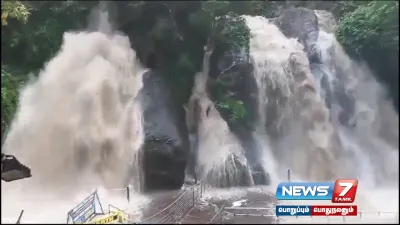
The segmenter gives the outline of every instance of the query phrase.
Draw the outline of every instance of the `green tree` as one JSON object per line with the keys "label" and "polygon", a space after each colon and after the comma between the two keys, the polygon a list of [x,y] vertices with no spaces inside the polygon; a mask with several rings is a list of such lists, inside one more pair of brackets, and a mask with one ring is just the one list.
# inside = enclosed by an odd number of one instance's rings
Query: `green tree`
{"label": "green tree", "polygon": [[8,19],[15,19],[21,22],[26,23],[30,14],[29,10],[28,9],[25,5],[18,1],[3,1],[2,0],[1,5],[2,10],[1,17],[2,26],[4,26],[8,24]]}
{"label": "green tree", "polygon": [[399,30],[398,24],[399,18],[399,1],[372,1],[367,4],[361,5],[353,11],[344,15],[340,20],[336,35],[339,41],[345,48],[348,53],[357,58],[366,60],[377,73],[379,78],[389,85],[391,91],[391,95],[394,96],[395,103],[398,108],[398,72]]}
{"label": "green tree", "polygon": [[1,71],[1,133],[2,137],[5,132],[9,129],[12,120],[16,111],[18,103],[18,97],[19,89],[23,87],[24,81],[24,76],[18,76],[18,71],[12,71],[8,68],[6,66],[2,66]]}

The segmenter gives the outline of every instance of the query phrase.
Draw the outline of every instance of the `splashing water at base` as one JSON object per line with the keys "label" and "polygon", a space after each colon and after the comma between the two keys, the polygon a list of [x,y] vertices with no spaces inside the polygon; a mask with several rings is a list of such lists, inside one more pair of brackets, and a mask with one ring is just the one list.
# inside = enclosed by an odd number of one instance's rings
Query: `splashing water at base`
{"label": "splashing water at base", "polygon": [[[353,61],[347,56],[342,48],[337,42],[333,34],[321,30],[319,33],[319,39],[318,44],[321,49],[323,65],[325,68],[321,74],[323,79],[327,79],[327,85],[321,85],[326,93],[331,93],[331,107],[332,121],[338,134],[345,156],[342,156],[350,165],[348,170],[353,172],[345,175],[359,178],[364,186],[368,186],[373,187],[377,184],[397,184],[398,180],[398,144],[399,136],[398,131],[399,123],[398,116],[392,104],[386,97],[383,87],[376,80],[367,66]],[[347,121],[342,118],[348,118]]]}
{"label": "splashing water at base", "polygon": [[[254,67],[254,75],[259,91],[259,102],[260,126],[257,132],[260,140],[264,137],[271,140],[271,144],[263,149],[265,155],[264,166],[269,173],[275,173],[278,179],[286,181],[285,170],[290,167],[292,173],[291,180],[306,181],[331,181],[339,178],[350,177],[359,179],[358,203],[361,210],[372,210],[376,211],[387,210],[398,213],[398,200],[392,201],[394,192],[398,193],[398,175],[399,171],[398,160],[398,115],[391,102],[386,99],[384,89],[375,79],[367,67],[350,59],[337,42],[333,34],[320,30],[317,44],[321,52],[322,63],[317,65],[309,63],[302,45],[295,40],[286,38],[276,26],[263,17],[244,16],[251,32],[250,51]],[[335,28],[331,23],[321,27]],[[346,125],[344,118],[348,118]]]}
{"label": "splashing water at base", "polygon": [[[259,89],[259,108],[260,120],[259,135],[264,130],[273,143],[271,147],[273,154],[267,152],[271,157],[265,161],[269,163],[287,166],[301,179],[312,180],[330,180],[340,176],[358,177],[361,181],[376,183],[389,182],[398,179],[398,144],[398,116],[390,102],[385,99],[382,87],[373,77],[367,67],[356,63],[347,56],[335,39],[333,34],[329,34],[321,29],[318,43],[322,57],[322,64],[310,66],[302,45],[295,40],[286,38],[279,29],[265,18],[259,17],[244,16],[247,24],[251,31],[250,52],[254,67],[254,76]],[[354,101],[354,114],[352,120],[355,124],[353,128],[346,127],[338,119],[338,109],[343,113],[351,114],[350,109],[342,108],[345,103],[338,94],[350,96]],[[281,166],[276,170],[285,172],[286,168]],[[329,100],[332,106],[326,105]]]}
{"label": "splashing water at base", "polygon": [[[24,213],[21,220],[21,223],[67,223],[67,214],[72,208],[77,206],[81,201],[87,197],[90,193],[85,191],[81,192],[76,192],[73,197],[68,199],[61,196],[63,195],[56,195],[51,193],[50,189],[48,193],[44,192],[31,192],[22,194],[18,189],[13,191],[3,191],[7,193],[2,195],[1,223],[15,223],[22,209],[24,209]],[[98,187],[97,190],[101,204],[105,213],[109,210],[108,206],[111,205],[116,206],[127,214],[133,215],[135,220],[141,217],[143,211],[143,207],[149,203],[150,199],[146,196],[136,193],[131,193],[131,202],[128,203],[125,196],[125,192],[118,190],[112,190]]]}
{"label": "splashing water at base", "polygon": [[270,146],[259,149],[264,156],[264,166],[267,171],[278,180],[286,180],[287,167],[296,173],[312,180],[328,180],[332,177],[336,164],[332,152],[333,145],[329,138],[332,134],[332,128],[329,122],[329,113],[321,100],[315,93],[315,80],[310,71],[307,56],[303,50],[303,46],[294,39],[289,39],[273,24],[263,17],[244,16],[247,25],[250,29],[252,37],[250,41],[250,55],[252,59],[254,68],[253,75],[258,85],[259,116],[258,139],[261,143],[266,138],[271,140]]}
{"label": "splashing water at base", "polygon": [[[3,152],[15,155],[21,162],[31,168],[32,178],[2,184],[2,220],[11,216],[16,220],[15,212],[25,209],[26,214],[22,221],[41,222],[64,222],[67,212],[95,188],[102,187],[109,189],[125,187],[129,184],[140,185],[137,176],[137,155],[144,138],[142,129],[140,104],[135,98],[142,85],[142,69],[136,60],[136,55],[130,46],[129,39],[123,35],[97,32],[64,33],[62,48],[59,53],[45,65],[38,78],[27,85],[21,92],[18,111],[3,147]],[[115,199],[113,194],[106,197]],[[109,21],[103,18],[102,23]],[[86,193],[79,196],[75,193]]]}
{"label": "splashing water at base", "polygon": [[[243,180],[243,176],[246,177],[244,182],[248,181],[251,176],[248,168],[246,159],[243,154],[243,150],[237,139],[230,131],[227,123],[222,118],[214,104],[209,98],[206,91],[206,85],[208,77],[209,65],[209,58],[212,52],[206,52],[203,61],[203,71],[195,75],[195,82],[192,95],[189,101],[187,112],[187,123],[194,134],[188,134],[196,138],[193,151],[196,151],[196,169],[200,175],[199,179],[206,179],[207,183],[217,186],[225,186],[236,185]],[[249,183],[252,183],[251,178]]]}

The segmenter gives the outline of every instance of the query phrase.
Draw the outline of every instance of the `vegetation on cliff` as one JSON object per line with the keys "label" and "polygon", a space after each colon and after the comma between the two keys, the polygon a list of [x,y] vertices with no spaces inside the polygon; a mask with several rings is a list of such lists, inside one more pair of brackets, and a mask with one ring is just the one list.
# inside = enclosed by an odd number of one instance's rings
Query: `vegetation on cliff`
{"label": "vegetation on cliff", "polygon": [[399,51],[399,1],[373,1],[366,4],[359,5],[355,10],[345,14],[340,20],[337,32],[337,38],[345,48],[349,54],[356,58],[365,60],[376,71],[379,76],[378,78],[387,84],[395,103],[398,109],[399,97],[399,91],[398,87],[399,81],[398,77],[399,69],[398,70],[399,61],[398,57]]}
{"label": "vegetation on cliff", "polygon": [[[191,91],[194,73],[202,69],[204,46],[211,43],[217,49],[214,54],[222,54],[227,51],[244,52],[248,54],[249,32],[240,15],[260,15],[268,17],[276,17],[280,8],[286,5],[287,1],[215,1],[121,1],[111,2],[109,6],[110,16],[115,28],[129,36],[132,46],[136,51],[141,62],[147,67],[160,70],[170,85],[177,105],[181,105],[187,101]],[[9,125],[17,106],[18,92],[23,83],[27,81],[29,73],[36,74],[61,46],[63,32],[71,30],[83,30],[87,25],[87,19],[90,12],[99,2],[93,1],[2,1],[2,135]],[[328,9],[332,9],[338,16],[342,16],[337,35],[349,52],[354,52],[375,66],[377,70],[387,69],[384,58],[398,54],[398,24],[394,20],[398,21],[398,2],[372,2],[368,4],[361,2],[344,3],[340,1],[336,3],[321,1],[298,1],[295,6],[308,6],[307,4],[322,4]],[[240,120],[246,114],[243,102],[236,100],[223,86],[228,81],[222,81],[213,88],[218,88],[217,107],[229,111],[233,120]],[[378,61],[370,59],[372,54],[383,60]],[[383,76],[390,73],[381,73],[384,79],[392,79]]]}

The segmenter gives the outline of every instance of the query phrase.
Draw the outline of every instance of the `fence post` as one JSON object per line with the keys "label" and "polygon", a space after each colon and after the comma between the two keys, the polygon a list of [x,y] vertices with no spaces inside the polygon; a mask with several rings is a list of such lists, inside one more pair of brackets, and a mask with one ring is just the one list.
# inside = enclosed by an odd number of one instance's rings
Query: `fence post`
{"label": "fence post", "polygon": [[21,212],[17,221],[16,224],[20,224],[22,216],[24,212],[24,210],[21,210]]}
{"label": "fence post", "polygon": [[193,189],[192,193],[193,191],[193,208],[195,205],[195,187],[194,185],[192,191]]}
{"label": "fence post", "polygon": [[200,185],[200,198],[202,198],[203,190],[203,186],[201,181],[199,185]]}
{"label": "fence post", "polygon": [[290,177],[290,169],[288,169],[287,172],[288,181],[290,182],[291,178]]}
{"label": "fence post", "polygon": [[127,193],[126,191],[127,195],[127,200],[129,204],[130,201],[130,193],[129,186],[127,186],[126,189]]}

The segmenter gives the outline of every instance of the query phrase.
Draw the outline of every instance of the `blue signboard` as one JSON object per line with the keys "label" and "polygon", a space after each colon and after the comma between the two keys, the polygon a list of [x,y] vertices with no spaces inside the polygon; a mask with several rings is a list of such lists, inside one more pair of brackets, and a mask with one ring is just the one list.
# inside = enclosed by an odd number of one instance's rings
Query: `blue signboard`
{"label": "blue signboard", "polygon": [[90,195],[84,200],[80,203],[68,213],[68,222],[71,220],[72,223],[84,223],[91,219],[96,212],[95,211],[96,207],[95,206],[95,201],[97,196],[97,192],[95,192]]}

